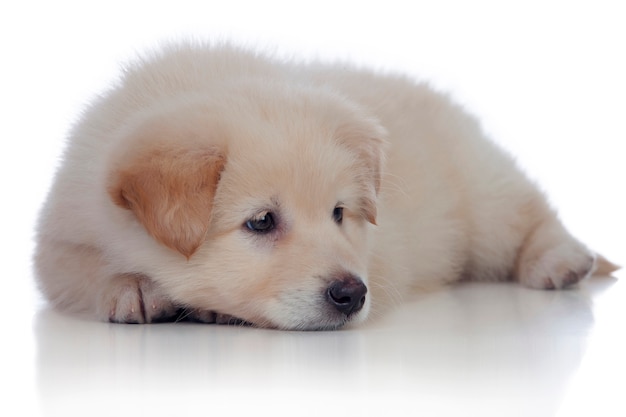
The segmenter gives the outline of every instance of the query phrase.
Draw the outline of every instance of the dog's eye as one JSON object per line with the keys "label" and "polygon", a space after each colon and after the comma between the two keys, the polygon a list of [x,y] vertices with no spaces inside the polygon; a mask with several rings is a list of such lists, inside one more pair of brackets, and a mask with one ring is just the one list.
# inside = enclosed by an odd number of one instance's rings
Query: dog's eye
{"label": "dog's eye", "polygon": [[333,211],[333,219],[337,224],[341,224],[343,219],[343,207],[335,207]]}
{"label": "dog's eye", "polygon": [[275,226],[275,222],[273,214],[270,212],[266,212],[254,218],[247,221],[245,225],[250,231],[261,234],[269,232],[273,230]]}

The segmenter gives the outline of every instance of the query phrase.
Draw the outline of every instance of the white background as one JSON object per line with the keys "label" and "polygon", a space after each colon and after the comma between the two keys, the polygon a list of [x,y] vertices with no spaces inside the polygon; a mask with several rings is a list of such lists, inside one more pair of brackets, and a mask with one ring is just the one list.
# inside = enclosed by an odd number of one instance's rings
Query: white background
{"label": "white background", "polygon": [[[626,263],[623,240],[626,231],[624,185],[626,178],[624,147],[626,134],[626,14],[620,1],[377,1],[323,1],[308,2],[266,1],[114,1],[100,2],[40,1],[4,2],[0,9],[0,189],[3,197],[0,207],[0,254],[4,269],[1,281],[8,333],[2,348],[2,374],[13,389],[1,388],[2,394],[38,409],[35,385],[37,344],[32,319],[42,306],[33,288],[30,261],[34,221],[60,157],[66,133],[80,114],[81,108],[118,74],[120,65],[138,52],[164,41],[189,36],[199,39],[228,40],[274,51],[281,55],[308,58],[349,60],[386,71],[403,72],[447,91],[478,115],[493,138],[511,151],[547,191],[569,228],[589,245],[619,263]],[[615,331],[624,332],[623,320]]]}

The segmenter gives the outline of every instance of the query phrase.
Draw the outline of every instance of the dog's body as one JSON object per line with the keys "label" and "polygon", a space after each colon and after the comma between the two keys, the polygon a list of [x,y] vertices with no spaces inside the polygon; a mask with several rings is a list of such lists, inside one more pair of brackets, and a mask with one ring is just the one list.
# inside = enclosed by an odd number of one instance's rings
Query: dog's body
{"label": "dog's body", "polygon": [[[262,326],[291,329],[326,329],[365,319],[371,304],[410,290],[461,280],[516,280],[535,288],[563,288],[592,274],[596,257],[565,230],[541,194],[518,169],[513,160],[486,138],[476,121],[444,96],[406,79],[337,66],[303,65],[275,61],[230,47],[177,46],[146,59],[127,71],[120,83],[90,108],[73,131],[65,157],[40,220],[36,261],[40,287],[54,305],[69,311],[121,322],[148,322],[175,317],[181,307],[197,319],[211,321],[231,316]],[[612,267],[602,259],[605,273]]]}

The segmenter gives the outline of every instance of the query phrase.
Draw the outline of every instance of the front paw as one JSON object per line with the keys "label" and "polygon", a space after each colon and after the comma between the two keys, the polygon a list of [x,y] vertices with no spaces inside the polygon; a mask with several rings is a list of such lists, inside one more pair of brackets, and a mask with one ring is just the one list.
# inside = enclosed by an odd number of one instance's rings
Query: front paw
{"label": "front paw", "polygon": [[177,317],[178,309],[171,301],[160,292],[156,284],[147,277],[140,274],[121,274],[112,278],[99,300],[99,307],[100,315],[106,320],[117,323],[153,323],[173,320]]}

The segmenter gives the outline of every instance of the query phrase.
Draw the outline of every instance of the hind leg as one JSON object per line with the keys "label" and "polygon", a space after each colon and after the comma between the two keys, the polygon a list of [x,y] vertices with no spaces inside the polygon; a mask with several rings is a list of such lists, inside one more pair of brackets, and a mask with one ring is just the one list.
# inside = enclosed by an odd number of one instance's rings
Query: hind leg
{"label": "hind leg", "polygon": [[546,289],[557,289],[564,288],[577,283],[592,274],[596,265],[596,255],[572,236],[564,227],[554,213],[546,213],[545,217],[527,236],[522,246],[518,256],[515,272],[515,276],[519,282],[531,288]]}

